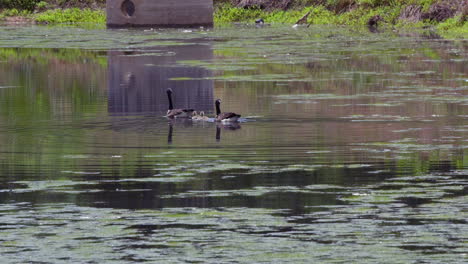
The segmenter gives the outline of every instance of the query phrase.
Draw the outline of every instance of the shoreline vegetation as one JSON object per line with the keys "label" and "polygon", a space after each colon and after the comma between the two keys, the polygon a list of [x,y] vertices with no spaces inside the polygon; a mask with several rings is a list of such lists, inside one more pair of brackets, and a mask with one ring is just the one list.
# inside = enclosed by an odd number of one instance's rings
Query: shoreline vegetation
{"label": "shoreline vegetation", "polygon": [[[363,27],[367,26],[384,30],[417,30],[421,29],[434,31],[444,37],[449,38],[468,38],[468,0],[214,0],[215,11],[214,16],[215,25],[221,25],[235,22],[242,23],[254,23],[255,19],[262,18],[267,24],[289,24],[293,25],[299,21],[308,25],[345,25],[353,27]],[[0,23],[15,24],[57,24],[94,23],[104,25],[106,20],[105,7],[105,0],[0,0]]]}

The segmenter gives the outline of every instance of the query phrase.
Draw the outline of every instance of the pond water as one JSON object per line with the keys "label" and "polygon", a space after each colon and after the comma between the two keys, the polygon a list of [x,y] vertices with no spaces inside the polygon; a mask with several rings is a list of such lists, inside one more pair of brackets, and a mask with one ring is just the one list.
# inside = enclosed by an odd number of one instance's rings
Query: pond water
{"label": "pond water", "polygon": [[[336,27],[312,27],[308,28],[235,26],[208,30],[111,30],[70,27],[0,27],[0,259],[2,263],[115,263],[130,262],[179,263],[466,263],[468,259],[468,132],[468,42],[464,40],[444,40],[430,34],[373,33]],[[173,88],[175,107],[191,107],[213,116],[215,99],[222,98],[222,110],[240,113],[246,121],[230,125],[182,120],[168,121],[164,116],[167,109],[166,88]]]}

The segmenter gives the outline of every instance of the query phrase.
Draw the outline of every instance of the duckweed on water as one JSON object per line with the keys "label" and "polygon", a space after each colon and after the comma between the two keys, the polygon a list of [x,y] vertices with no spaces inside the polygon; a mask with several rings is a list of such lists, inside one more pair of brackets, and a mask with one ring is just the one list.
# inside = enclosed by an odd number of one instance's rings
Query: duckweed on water
{"label": "duckweed on water", "polygon": [[[371,249],[375,258],[382,259],[391,258],[402,263],[415,258],[432,261],[441,257],[454,263],[461,263],[458,254],[464,250],[455,241],[463,238],[465,229],[460,215],[454,213],[465,205],[463,197],[441,198],[444,194],[430,195],[433,202],[419,205],[419,211],[400,206],[400,198],[420,192],[430,193],[437,190],[426,186],[418,188],[404,188],[397,192],[380,191],[378,186],[361,187],[366,194],[355,197],[348,206],[330,206],[326,209],[302,215],[289,215],[289,211],[246,208],[224,208],[214,209],[192,208],[166,208],[160,211],[150,210],[121,210],[100,208],[96,209],[69,205],[57,207],[46,205],[38,208],[34,222],[29,223],[23,216],[30,208],[28,204],[10,204],[8,210],[16,212],[3,220],[3,225],[10,223],[8,232],[4,232],[2,254],[16,252],[12,259],[27,257],[29,253],[17,249],[33,247],[37,249],[34,259],[51,261],[49,250],[57,251],[53,256],[59,260],[62,256],[60,247],[66,245],[68,259],[84,261],[91,257],[106,260],[131,256],[137,252],[140,260],[157,260],[162,252],[167,260],[181,261],[186,260],[218,258],[239,261],[239,251],[243,260],[262,259],[266,261],[305,262],[315,258],[331,263],[339,259],[363,262],[366,249]],[[457,183],[452,175],[427,175],[418,177],[402,177],[392,179],[404,184],[407,180],[431,180],[433,187],[444,182],[450,184]],[[100,256],[91,254],[86,247],[99,243]],[[423,249],[438,247],[439,255],[427,255]],[[24,243],[23,236],[28,236],[29,243]],[[295,257],[289,259],[291,250],[295,252]],[[405,219],[400,219],[396,214],[406,215]],[[337,186],[321,186],[327,190]],[[50,216],[61,214],[60,220]],[[447,206],[440,206],[437,202],[445,202]],[[57,237],[64,231],[69,235]],[[421,224],[431,228],[420,229]],[[375,231],[379,236],[368,235]],[[414,245],[414,250],[406,250]],[[48,249],[39,246],[46,244]],[[5,204],[0,210],[7,209]],[[447,228],[449,223],[454,228]],[[370,223],[369,218],[375,219]],[[117,246],[120,250],[115,252]],[[264,191],[269,189],[259,188]]]}

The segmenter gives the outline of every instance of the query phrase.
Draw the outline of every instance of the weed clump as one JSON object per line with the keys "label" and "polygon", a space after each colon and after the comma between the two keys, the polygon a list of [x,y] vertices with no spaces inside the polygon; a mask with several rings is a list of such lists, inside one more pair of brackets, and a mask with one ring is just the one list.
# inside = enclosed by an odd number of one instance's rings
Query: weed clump
{"label": "weed clump", "polygon": [[104,11],[100,10],[94,10],[87,8],[83,9],[75,8],[70,8],[68,9],[60,9],[48,10],[42,13],[38,14],[35,18],[36,21],[40,23],[78,23],[82,22],[97,23],[105,23],[106,19]]}

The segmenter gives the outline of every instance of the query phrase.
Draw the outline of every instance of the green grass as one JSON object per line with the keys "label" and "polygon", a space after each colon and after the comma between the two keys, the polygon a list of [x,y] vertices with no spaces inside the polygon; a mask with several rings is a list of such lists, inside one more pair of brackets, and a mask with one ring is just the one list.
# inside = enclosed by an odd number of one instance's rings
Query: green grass
{"label": "green grass", "polygon": [[85,9],[73,8],[68,9],[58,9],[48,10],[35,16],[35,20],[40,23],[84,23],[82,22],[91,23],[100,23],[104,24],[106,21],[106,16],[104,10],[94,10],[86,8]]}
{"label": "green grass", "polygon": [[266,11],[255,8],[245,9],[232,7],[228,4],[224,4],[217,7],[214,18],[216,24],[221,24],[235,22],[242,22],[251,23],[256,19],[261,17],[268,23],[280,23],[293,24],[309,11],[312,11],[308,19],[308,23],[315,24],[331,24],[340,25],[361,26],[365,26],[370,18],[375,15],[380,15],[385,21],[381,23],[392,24],[396,22],[401,10],[400,7],[383,6],[372,9],[361,7],[350,10],[352,11],[336,14],[323,6],[313,6],[304,8],[300,10],[292,10],[284,11],[280,10],[274,11]]}
{"label": "green grass", "polygon": [[258,8],[235,8],[228,4],[221,4],[217,6],[214,15],[214,20],[215,24],[223,24],[235,22],[240,22],[251,23],[259,18],[263,18],[268,23],[278,23],[293,24],[305,14],[310,11],[309,22],[316,24],[332,24],[334,16],[332,12],[326,9],[322,6],[307,7],[300,10],[291,10],[285,11],[281,10],[265,11]]}
{"label": "green grass", "polygon": [[460,16],[456,16],[436,25],[437,30],[443,37],[448,38],[468,38],[468,25],[464,19]]}
{"label": "green grass", "polygon": [[7,17],[20,16],[25,17],[29,17],[31,16],[31,12],[27,10],[19,10],[15,8],[11,9],[6,9],[1,11],[0,14],[0,20],[1,20]]}
{"label": "green grass", "polygon": [[440,34],[445,37],[452,38],[468,38],[468,27],[465,20],[460,16],[454,17],[440,23],[436,23],[428,21],[409,22],[399,19],[400,14],[407,4],[413,4],[420,5],[424,10],[429,8],[431,4],[435,3],[435,0],[412,0],[408,1],[398,0],[327,0],[325,5],[344,5],[352,3],[356,4],[355,8],[351,8],[346,12],[340,12],[336,13],[322,5],[310,6],[299,9],[291,9],[287,11],[279,10],[268,11],[257,8],[238,8],[234,7],[228,3],[220,3],[216,5],[214,17],[214,21],[216,25],[220,25],[234,22],[251,23],[259,18],[263,18],[266,23],[276,23],[293,24],[305,14],[311,10],[311,13],[307,22],[311,24],[319,24],[346,25],[354,27],[362,27],[366,26],[370,18],[376,15],[380,15],[384,21],[379,22],[379,27],[383,28],[402,29],[413,29],[418,30],[422,28],[433,28]]}

